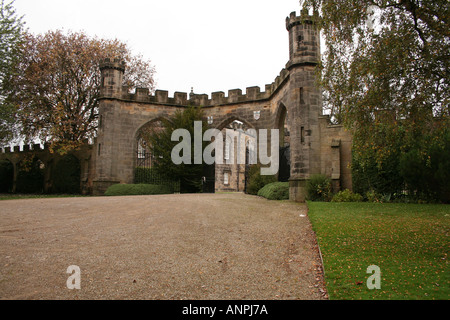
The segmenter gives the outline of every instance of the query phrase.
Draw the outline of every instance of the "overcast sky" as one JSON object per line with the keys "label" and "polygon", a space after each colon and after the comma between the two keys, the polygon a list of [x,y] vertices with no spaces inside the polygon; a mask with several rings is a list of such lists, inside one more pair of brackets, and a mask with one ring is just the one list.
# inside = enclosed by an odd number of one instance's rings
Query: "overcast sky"
{"label": "overcast sky", "polygon": [[192,86],[196,94],[205,93],[209,95],[213,92],[240,88],[245,94],[245,87],[260,86],[263,92],[265,84],[272,83],[289,59],[288,33],[285,26],[285,18],[293,11],[299,12],[300,8],[298,0],[129,0],[124,1],[112,0],[15,0],[15,6],[18,14],[23,15],[28,30],[33,33],[44,33],[49,30],[83,31],[92,36],[111,39],[116,38],[128,44],[134,53],[141,53],[146,58],[150,59],[156,68],[157,89],[168,90],[171,97],[175,91],[189,92]]}

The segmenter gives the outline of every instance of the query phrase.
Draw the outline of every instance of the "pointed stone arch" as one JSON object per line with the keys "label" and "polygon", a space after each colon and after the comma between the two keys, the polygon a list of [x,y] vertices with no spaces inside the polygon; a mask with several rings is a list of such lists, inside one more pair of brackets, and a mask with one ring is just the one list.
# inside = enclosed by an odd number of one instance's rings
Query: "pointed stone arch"
{"label": "pointed stone arch", "polygon": [[47,168],[48,166],[37,156],[33,155],[30,159],[22,159],[17,165],[18,170],[16,184],[16,192],[20,193],[31,194],[38,194],[46,192],[46,185],[45,187],[47,172],[48,172]]}
{"label": "pointed stone arch", "polygon": [[141,131],[146,127],[154,123],[159,122],[167,121],[170,122],[170,119],[160,116],[158,117],[141,122],[138,126],[134,133],[135,140],[136,139],[137,139]]}
{"label": "pointed stone arch", "polygon": [[246,190],[247,176],[251,158],[254,162],[254,158],[249,155],[249,145],[253,144],[253,149],[255,149],[257,142],[257,133],[255,127],[248,121],[237,116],[230,116],[221,122],[216,128],[222,132],[224,141],[223,145],[224,149],[224,164],[216,164],[216,191],[237,191],[242,192]]}
{"label": "pointed stone arch", "polygon": [[290,136],[290,124],[288,118],[289,120],[288,114],[289,116],[288,110],[284,103],[280,102],[278,107],[277,110],[275,120],[275,128],[280,130],[280,146],[283,147],[288,143],[287,136]]}
{"label": "pointed stone arch", "polygon": [[[151,167],[151,163],[143,163],[143,161],[151,161],[150,147],[146,145],[145,137],[144,136],[147,130],[153,130],[151,129],[162,130],[164,127],[164,122],[169,120],[163,117],[157,117],[142,124],[136,131],[134,135],[133,144],[134,144],[133,149],[135,155],[135,168],[140,167],[140,162],[146,167]],[[145,158],[149,156],[150,158]]]}
{"label": "pointed stone arch", "polygon": [[255,129],[255,126],[251,123],[245,119],[244,119],[241,117],[233,115],[233,116],[228,117],[220,122],[215,128],[221,131],[222,130],[232,123],[236,121],[242,122],[244,125],[250,128]]}
{"label": "pointed stone arch", "polygon": [[284,104],[280,101],[276,115],[275,121],[275,128],[279,129],[280,135],[280,154],[279,164],[280,164],[278,176],[278,180],[282,182],[288,182],[290,178],[291,174],[291,160],[290,137],[290,126],[288,118],[288,110]]}

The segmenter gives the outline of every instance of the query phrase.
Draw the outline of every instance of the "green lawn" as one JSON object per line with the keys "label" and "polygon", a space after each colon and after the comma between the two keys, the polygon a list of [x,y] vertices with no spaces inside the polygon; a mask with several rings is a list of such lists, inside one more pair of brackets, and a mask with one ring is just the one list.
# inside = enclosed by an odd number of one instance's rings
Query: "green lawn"
{"label": "green lawn", "polygon": [[[330,299],[335,300],[371,299],[394,300],[448,300],[450,296],[450,275],[448,265],[450,218],[450,205],[379,204],[367,203],[330,203],[308,202],[310,218],[317,236],[324,260],[325,276]],[[368,290],[367,281],[372,274],[365,273],[370,265],[375,265],[381,268],[381,289]]]}

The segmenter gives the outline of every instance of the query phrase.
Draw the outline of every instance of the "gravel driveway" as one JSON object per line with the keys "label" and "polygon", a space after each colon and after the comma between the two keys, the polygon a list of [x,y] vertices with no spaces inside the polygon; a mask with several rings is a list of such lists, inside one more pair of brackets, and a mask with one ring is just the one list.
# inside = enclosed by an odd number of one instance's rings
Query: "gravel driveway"
{"label": "gravel driveway", "polygon": [[[273,202],[257,197],[240,194],[204,194],[130,197],[102,197],[14,200],[0,201],[0,299],[80,299],[219,300],[284,300],[297,299],[306,300],[323,299],[323,284],[320,261],[315,239],[307,214],[306,206],[290,202]],[[68,290],[68,266],[77,265],[81,271],[81,290]]]}

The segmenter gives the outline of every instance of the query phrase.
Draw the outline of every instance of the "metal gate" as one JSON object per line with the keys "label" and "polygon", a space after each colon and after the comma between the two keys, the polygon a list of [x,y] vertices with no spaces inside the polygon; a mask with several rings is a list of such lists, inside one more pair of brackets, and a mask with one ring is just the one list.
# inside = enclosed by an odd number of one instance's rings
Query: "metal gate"
{"label": "metal gate", "polygon": [[180,180],[177,181],[170,179],[159,173],[153,168],[154,162],[154,158],[150,152],[146,151],[138,151],[135,172],[135,184],[147,184],[162,185],[166,185],[172,188],[175,193],[180,193]]}

